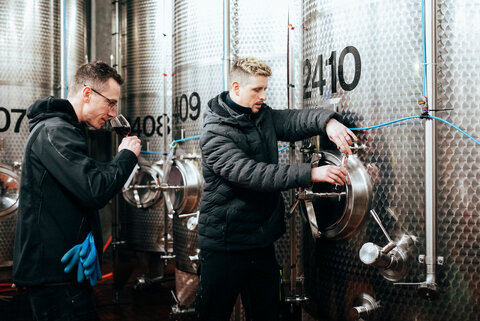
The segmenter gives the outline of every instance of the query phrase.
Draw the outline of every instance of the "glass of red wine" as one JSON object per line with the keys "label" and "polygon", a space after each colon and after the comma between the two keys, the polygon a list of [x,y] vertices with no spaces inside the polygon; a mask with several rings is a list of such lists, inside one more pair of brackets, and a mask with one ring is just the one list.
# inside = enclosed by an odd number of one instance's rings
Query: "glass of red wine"
{"label": "glass of red wine", "polygon": [[130,132],[131,128],[129,123],[125,117],[121,114],[120,113],[117,117],[110,119],[110,123],[112,127],[119,136],[123,137],[127,136]]}

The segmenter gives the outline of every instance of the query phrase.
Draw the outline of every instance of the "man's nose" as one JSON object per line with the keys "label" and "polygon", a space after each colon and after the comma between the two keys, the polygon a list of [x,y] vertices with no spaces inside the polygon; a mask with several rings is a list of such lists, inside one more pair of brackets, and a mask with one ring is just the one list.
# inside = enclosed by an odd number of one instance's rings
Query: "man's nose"
{"label": "man's nose", "polygon": [[264,101],[266,101],[267,98],[266,93],[264,90],[260,95],[260,99]]}
{"label": "man's nose", "polygon": [[108,113],[108,116],[111,118],[115,118],[117,115],[117,107],[113,108],[111,108]]}

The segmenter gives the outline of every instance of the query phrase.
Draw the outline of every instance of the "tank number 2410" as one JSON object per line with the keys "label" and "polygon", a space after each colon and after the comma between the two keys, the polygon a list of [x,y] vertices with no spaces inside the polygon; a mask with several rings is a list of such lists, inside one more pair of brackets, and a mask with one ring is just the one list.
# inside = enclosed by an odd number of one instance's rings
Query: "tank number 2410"
{"label": "tank number 2410", "polygon": [[[337,51],[332,51],[329,58],[325,60],[325,65],[330,67],[330,91],[332,94],[337,92],[337,75],[340,86],[346,91],[351,91],[358,85],[361,74],[361,60],[359,51],[353,46],[347,46],[342,50],[338,59],[338,69],[337,66]],[[326,87],[326,80],[324,76],[323,55],[318,55],[316,61],[312,74],[312,63],[309,59],[305,59],[303,66],[303,73],[305,82],[303,88],[303,98],[307,99],[311,98],[313,89],[318,88],[320,92],[320,96],[324,94],[324,87]],[[349,83],[346,82],[344,71],[344,63],[345,59],[350,53],[353,57],[354,61],[354,79]]]}

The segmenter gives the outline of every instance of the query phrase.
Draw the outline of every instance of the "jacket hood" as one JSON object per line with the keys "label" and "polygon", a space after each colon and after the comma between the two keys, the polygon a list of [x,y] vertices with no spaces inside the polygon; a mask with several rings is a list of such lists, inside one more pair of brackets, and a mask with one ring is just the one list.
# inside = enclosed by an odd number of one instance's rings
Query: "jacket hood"
{"label": "jacket hood", "polygon": [[29,125],[30,131],[42,120],[55,117],[59,117],[73,124],[78,124],[79,122],[77,116],[71,103],[67,100],[61,99],[57,99],[51,96],[38,100],[27,109],[27,116],[29,120]]}
{"label": "jacket hood", "polygon": [[234,126],[238,126],[246,122],[250,124],[252,119],[258,120],[262,118],[264,113],[264,109],[268,107],[264,103],[258,113],[254,114],[241,114],[228,107],[226,103],[226,98],[229,91],[225,91],[210,100],[204,114],[204,125],[208,123],[225,123],[230,124]]}

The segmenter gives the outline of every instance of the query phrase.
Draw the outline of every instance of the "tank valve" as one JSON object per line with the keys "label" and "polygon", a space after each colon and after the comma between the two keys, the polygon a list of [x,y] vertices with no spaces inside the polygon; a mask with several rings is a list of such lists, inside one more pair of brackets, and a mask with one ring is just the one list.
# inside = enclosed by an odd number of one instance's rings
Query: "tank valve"
{"label": "tank valve", "polygon": [[354,302],[353,302],[355,306],[351,309],[349,315],[351,320],[368,320],[368,317],[372,317],[375,311],[380,307],[380,303],[376,301],[373,297],[365,293],[363,293],[355,298]]}
{"label": "tank valve", "polygon": [[198,225],[199,211],[197,211],[197,212],[185,214],[181,214],[177,216],[180,218],[188,218],[187,225],[188,230],[193,231],[195,231],[196,230]]}
{"label": "tank valve", "polygon": [[406,264],[408,249],[413,239],[407,234],[402,235],[398,242],[394,242],[390,237],[383,226],[376,212],[372,209],[370,212],[390,243],[383,247],[383,248],[371,242],[363,244],[359,252],[360,260],[365,264],[377,267],[382,275],[388,280],[396,282],[404,277],[406,273]]}
{"label": "tank valve", "polygon": [[360,250],[359,255],[361,261],[365,264],[370,265],[381,268],[388,268],[392,265],[394,261],[394,257],[384,252],[381,247],[373,243],[370,242],[363,244]]}

